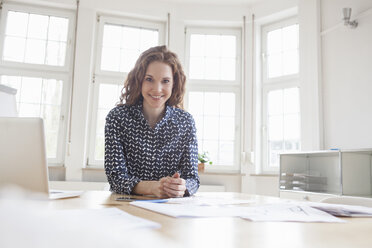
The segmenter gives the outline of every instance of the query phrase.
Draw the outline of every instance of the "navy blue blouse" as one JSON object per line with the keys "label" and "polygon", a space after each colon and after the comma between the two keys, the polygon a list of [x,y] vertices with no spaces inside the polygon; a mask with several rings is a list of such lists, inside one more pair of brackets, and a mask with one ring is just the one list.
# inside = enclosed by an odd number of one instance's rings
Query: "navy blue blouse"
{"label": "navy blue blouse", "polygon": [[159,180],[163,177],[172,176],[175,172],[179,172],[181,176],[186,182],[186,191],[185,196],[194,194],[197,190],[200,184],[197,168],[198,159],[197,154],[198,150],[195,124],[192,116],[188,113],[178,108],[167,106],[164,117],[156,125],[154,129],[149,126],[142,112],[142,103],[130,106],[126,105],[116,107],[110,111],[106,118],[105,135],[105,170],[111,190],[116,193],[123,194],[131,194],[134,186],[142,180]]}

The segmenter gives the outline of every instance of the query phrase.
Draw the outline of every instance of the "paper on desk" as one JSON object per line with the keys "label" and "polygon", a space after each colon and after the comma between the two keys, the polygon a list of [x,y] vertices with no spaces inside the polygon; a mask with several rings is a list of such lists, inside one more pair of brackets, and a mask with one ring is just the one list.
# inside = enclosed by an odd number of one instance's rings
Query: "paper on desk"
{"label": "paper on desk", "polygon": [[188,205],[209,206],[233,205],[240,204],[252,203],[255,201],[243,199],[229,199],[214,197],[202,197],[200,196],[196,197],[190,196],[192,197],[172,198],[168,199],[168,203],[181,204]]}
{"label": "paper on desk", "polygon": [[156,203],[137,201],[129,203],[132,205],[149,210],[173,217],[221,217],[238,217],[239,213],[235,211],[236,209],[232,207],[224,206],[202,206],[192,205],[176,204],[160,203]]}
{"label": "paper on desk", "polygon": [[102,209],[82,209],[64,210],[56,211],[55,216],[62,218],[72,218],[84,221],[90,220],[94,220],[95,225],[99,226],[106,231],[113,232],[117,232],[121,233],[124,231],[131,231],[135,229],[142,228],[159,228],[162,226],[160,224],[141,218],[131,215],[123,211],[116,208],[104,208]]}
{"label": "paper on desk", "polygon": [[314,202],[301,202],[300,204],[312,207],[323,211],[335,216],[346,217],[372,217],[372,208],[360,206],[351,205],[335,204],[324,203]]}
{"label": "paper on desk", "polygon": [[[0,248],[28,247],[49,248],[82,247],[99,248],[103,247],[118,248],[122,248],[125,241],[125,247],[141,248],[150,247],[158,237],[152,236],[152,232],[147,228],[158,227],[161,225],[132,216],[118,209],[113,208],[107,209],[75,210],[55,210],[50,208],[50,204],[55,204],[56,202],[34,200],[33,194],[25,193],[20,190],[14,191],[8,190],[4,193],[0,188]],[[151,235],[152,239],[137,241],[145,235]],[[31,195],[30,199],[26,197]]]}
{"label": "paper on desk", "polygon": [[278,204],[272,204],[250,207],[244,207],[244,212],[241,216],[242,218],[247,219],[254,221],[270,221],[301,222],[332,222],[341,223],[346,222],[325,212],[303,205],[281,203]]}
{"label": "paper on desk", "polygon": [[132,202],[129,204],[139,207],[166,215],[177,218],[182,217],[240,217],[254,221],[276,221],[311,222],[337,222],[341,223],[346,221],[337,218],[325,212],[306,206],[302,206],[294,204],[287,204],[283,203],[266,205],[262,205],[250,207],[232,206],[201,206],[189,205],[173,204],[161,203],[139,202]]}

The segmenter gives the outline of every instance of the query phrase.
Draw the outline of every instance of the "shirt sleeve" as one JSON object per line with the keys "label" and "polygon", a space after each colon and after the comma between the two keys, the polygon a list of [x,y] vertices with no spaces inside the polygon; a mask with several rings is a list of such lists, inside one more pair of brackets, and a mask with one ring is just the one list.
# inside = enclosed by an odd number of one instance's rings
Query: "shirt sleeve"
{"label": "shirt sleeve", "polygon": [[191,121],[190,127],[185,139],[183,146],[184,146],[183,153],[181,159],[181,176],[186,182],[186,191],[184,196],[188,196],[192,195],[196,193],[199,187],[200,183],[200,179],[199,179],[197,166],[198,162],[198,147],[196,133],[195,123],[192,117],[190,115]]}
{"label": "shirt sleeve", "polygon": [[134,186],[138,184],[141,180],[137,177],[130,175],[127,170],[125,157],[124,154],[124,149],[120,137],[121,126],[120,125],[118,119],[115,115],[114,111],[111,111],[106,118],[105,133],[105,161],[104,166],[108,181],[110,185],[110,190],[116,193],[121,194],[131,194]]}

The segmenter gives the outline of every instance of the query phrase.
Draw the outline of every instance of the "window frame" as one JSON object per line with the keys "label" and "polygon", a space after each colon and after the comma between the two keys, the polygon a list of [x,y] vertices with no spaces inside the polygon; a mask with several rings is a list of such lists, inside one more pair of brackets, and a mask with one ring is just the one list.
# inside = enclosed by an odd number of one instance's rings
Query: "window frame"
{"label": "window frame", "polygon": [[[188,78],[187,83],[184,105],[187,109],[188,105],[188,101],[189,93],[194,91],[209,92],[230,92],[235,94],[235,129],[234,152],[234,166],[220,165],[212,165],[206,164],[205,168],[207,172],[231,172],[233,173],[240,172],[241,168],[241,145],[242,141],[241,120],[242,116],[241,115],[242,83],[242,31],[241,27],[233,27],[229,28],[223,27],[200,27],[190,26],[185,29],[186,33],[185,52],[185,72]],[[236,63],[235,80],[223,80],[193,79],[189,79],[190,47],[190,38],[192,34],[211,35],[232,35],[236,36]]]}
{"label": "window frame", "polygon": [[[261,131],[259,136],[261,140],[261,146],[260,144],[261,154],[261,163],[260,168],[261,173],[268,174],[276,174],[279,172],[279,168],[269,166],[268,159],[268,154],[269,150],[268,143],[268,126],[267,128],[268,121],[267,119],[268,111],[267,107],[268,93],[273,90],[285,89],[289,88],[293,88],[297,87],[299,90],[299,95],[300,93],[300,72],[293,74],[271,78],[272,79],[267,78],[267,61],[266,57],[267,45],[267,36],[268,32],[281,28],[295,24],[298,24],[298,20],[296,16],[280,20],[273,23],[268,24],[261,27],[261,61],[262,68],[261,73],[261,104],[262,108],[261,110],[262,114],[261,119]],[[301,106],[300,107],[300,114],[300,129],[301,131]],[[301,105],[301,94],[299,96],[299,104]],[[301,133],[300,131],[300,146],[301,148]]]}
{"label": "window frame", "polygon": [[[15,3],[4,3],[1,10],[0,25],[0,75],[24,77],[35,77],[45,79],[53,79],[63,81],[61,105],[60,120],[57,145],[56,158],[47,158],[48,166],[63,166],[64,162],[66,146],[67,122],[68,118],[69,94],[71,86],[73,50],[74,38],[74,30],[76,23],[75,18],[75,14],[73,10],[43,6]],[[5,32],[7,21],[8,11],[22,12],[30,14],[46,15],[51,16],[67,18],[69,20],[65,56],[65,62],[63,66],[48,65],[42,64],[34,64],[23,62],[7,61],[3,59]]]}
{"label": "window frame", "polygon": [[114,17],[106,15],[98,15],[96,24],[97,34],[96,38],[95,59],[94,66],[95,64],[93,84],[91,94],[92,104],[90,108],[90,124],[88,142],[88,148],[87,167],[94,168],[103,168],[104,164],[104,160],[99,160],[95,158],[96,132],[97,126],[98,100],[100,84],[111,84],[124,86],[124,82],[127,77],[128,73],[126,72],[105,71],[100,69],[102,52],[103,32],[105,24],[122,25],[137,28],[144,28],[158,30],[159,34],[159,45],[165,45],[166,30],[165,27],[167,23],[157,20],[151,20],[137,19],[126,17]]}
{"label": "window frame", "polygon": [[[75,21],[75,15],[73,11],[65,9],[58,9],[50,7],[34,6],[23,4],[5,3],[2,8],[1,13],[0,36],[0,67],[20,67],[24,69],[39,70],[45,70],[59,72],[64,72],[68,73],[71,69],[72,63],[73,39],[74,33]],[[36,64],[21,62],[9,61],[3,60],[4,45],[8,11],[23,12],[31,14],[45,15],[66,18],[69,20],[69,24],[67,38],[65,56],[65,62],[63,66]]]}

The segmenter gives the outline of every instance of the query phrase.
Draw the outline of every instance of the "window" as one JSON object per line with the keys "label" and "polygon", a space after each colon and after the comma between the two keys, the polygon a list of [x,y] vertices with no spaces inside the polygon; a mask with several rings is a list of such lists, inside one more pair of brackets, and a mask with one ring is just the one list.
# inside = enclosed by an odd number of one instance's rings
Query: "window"
{"label": "window", "polygon": [[72,50],[71,42],[72,38],[73,19],[74,15],[72,12],[59,10],[50,8],[5,4],[2,10],[0,52],[0,83],[17,89],[17,105],[18,115],[22,117],[40,117],[44,119],[47,155],[49,164],[59,165],[63,163],[64,137],[66,126],[65,119],[67,108],[69,81],[71,65],[70,61]]}
{"label": "window", "polygon": [[209,169],[235,170],[239,170],[240,138],[240,94],[241,90],[240,67],[241,40],[240,30],[236,29],[219,29],[187,28],[186,37],[187,51],[186,49],[187,57],[186,66],[188,73],[188,83],[187,87],[188,91],[186,99],[187,103],[187,109],[193,116],[195,120],[197,131],[199,153],[207,152],[214,166]]}
{"label": "window", "polygon": [[151,22],[129,19],[121,19],[106,17],[99,17],[98,28],[97,56],[95,72],[93,101],[92,112],[92,122],[90,138],[90,148],[88,165],[93,166],[103,166],[104,156],[104,133],[105,119],[109,111],[118,103],[124,83],[126,77],[128,73],[134,66],[136,61],[141,53],[151,47],[164,44],[164,23]]}
{"label": "window", "polygon": [[296,151],[300,150],[301,139],[300,136],[300,101],[298,76],[299,70],[299,59],[298,34],[299,26],[294,18],[262,27],[263,72],[262,79],[262,94],[263,107],[262,111],[263,115],[262,120],[263,130],[262,137],[262,152],[263,172],[270,172],[277,171],[279,167],[279,153],[287,151]]}

